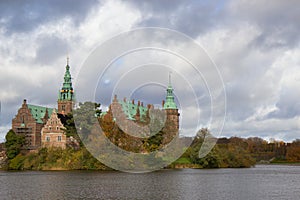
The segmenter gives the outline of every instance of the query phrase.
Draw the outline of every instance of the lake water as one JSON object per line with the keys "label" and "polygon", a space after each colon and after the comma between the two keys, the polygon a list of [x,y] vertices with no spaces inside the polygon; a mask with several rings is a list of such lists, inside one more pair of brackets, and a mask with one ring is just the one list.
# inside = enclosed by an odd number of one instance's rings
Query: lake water
{"label": "lake water", "polygon": [[0,171],[0,199],[207,199],[220,200],[227,199],[254,200],[261,199],[265,200],[284,199],[300,199],[300,166],[268,165],[259,165],[254,168],[242,169],[218,169],[200,170],[196,169],[166,170],[143,174],[133,174],[117,172],[85,171],[58,171],[36,172],[32,171],[22,172],[8,172]]}

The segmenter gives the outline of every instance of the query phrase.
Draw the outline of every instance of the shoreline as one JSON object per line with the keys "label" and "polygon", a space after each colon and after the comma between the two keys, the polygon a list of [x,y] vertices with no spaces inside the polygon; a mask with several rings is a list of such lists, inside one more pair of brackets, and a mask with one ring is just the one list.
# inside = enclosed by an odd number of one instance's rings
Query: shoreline
{"label": "shoreline", "polygon": [[[204,170],[215,169],[239,169],[254,168],[257,166],[262,166],[267,165],[274,166],[278,165],[279,166],[300,166],[300,162],[298,163],[260,163],[253,165],[255,166],[247,167],[235,167],[237,168],[230,167],[210,168],[201,168],[201,166],[193,166],[187,167],[187,165],[180,166],[178,165],[175,167],[169,167],[163,168],[159,170],[154,170],[157,171],[173,170],[192,169]],[[111,169],[70,169],[58,167],[52,167],[54,168],[49,168],[37,170],[32,170],[28,169],[22,170],[12,170],[0,169],[0,172],[24,172],[28,171],[43,172],[66,172],[66,171],[70,172],[74,171],[75,172],[122,172],[117,170]]]}

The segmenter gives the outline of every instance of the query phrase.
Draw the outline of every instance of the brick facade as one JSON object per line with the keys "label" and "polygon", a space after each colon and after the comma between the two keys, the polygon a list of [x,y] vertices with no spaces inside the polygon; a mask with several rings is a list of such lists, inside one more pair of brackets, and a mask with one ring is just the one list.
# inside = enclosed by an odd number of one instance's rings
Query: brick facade
{"label": "brick facade", "polygon": [[12,130],[17,134],[24,135],[25,137],[25,144],[23,148],[24,149],[33,150],[39,148],[41,144],[41,130],[43,127],[48,118],[48,112],[45,112],[44,117],[38,121],[36,120],[35,116],[32,115],[32,111],[30,110],[26,100],[24,100],[22,105],[17,114],[15,117],[12,121]]}
{"label": "brick facade", "polygon": [[67,148],[66,147],[67,139],[65,132],[64,133],[65,128],[62,123],[57,114],[55,110],[54,110],[51,115],[44,127],[42,128],[41,133],[41,139],[42,147],[59,147],[63,149]]}
{"label": "brick facade", "polygon": [[69,114],[70,112],[71,114],[74,106],[74,102],[69,100],[58,100],[58,113],[65,115]]}
{"label": "brick facade", "polygon": [[165,133],[163,141],[163,144],[167,144],[171,142],[172,141],[174,137],[178,136],[179,132],[179,119],[180,113],[179,115],[178,109],[165,109],[167,116],[164,128],[163,127],[163,132]]}

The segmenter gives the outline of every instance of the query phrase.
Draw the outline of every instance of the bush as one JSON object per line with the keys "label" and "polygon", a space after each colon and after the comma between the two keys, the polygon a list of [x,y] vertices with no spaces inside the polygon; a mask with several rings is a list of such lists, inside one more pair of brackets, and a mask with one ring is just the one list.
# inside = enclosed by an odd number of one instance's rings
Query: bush
{"label": "bush", "polygon": [[18,155],[14,158],[9,161],[9,169],[14,170],[21,170],[23,169],[23,165],[25,158],[26,157],[20,154]]}

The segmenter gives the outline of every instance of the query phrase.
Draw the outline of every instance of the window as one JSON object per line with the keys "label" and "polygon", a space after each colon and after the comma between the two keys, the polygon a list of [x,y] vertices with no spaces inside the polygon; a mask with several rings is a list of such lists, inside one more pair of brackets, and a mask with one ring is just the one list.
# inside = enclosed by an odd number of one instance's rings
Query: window
{"label": "window", "polygon": [[52,127],[50,125],[49,128],[50,132],[52,129]]}
{"label": "window", "polygon": [[46,141],[49,142],[50,142],[50,136],[46,136]]}
{"label": "window", "polygon": [[58,138],[57,138],[59,142],[60,142],[62,138],[60,137],[62,136],[58,136]]}
{"label": "window", "polygon": [[65,105],[62,105],[62,111],[65,111]]}
{"label": "window", "polygon": [[59,130],[59,127],[57,125],[56,130]]}

